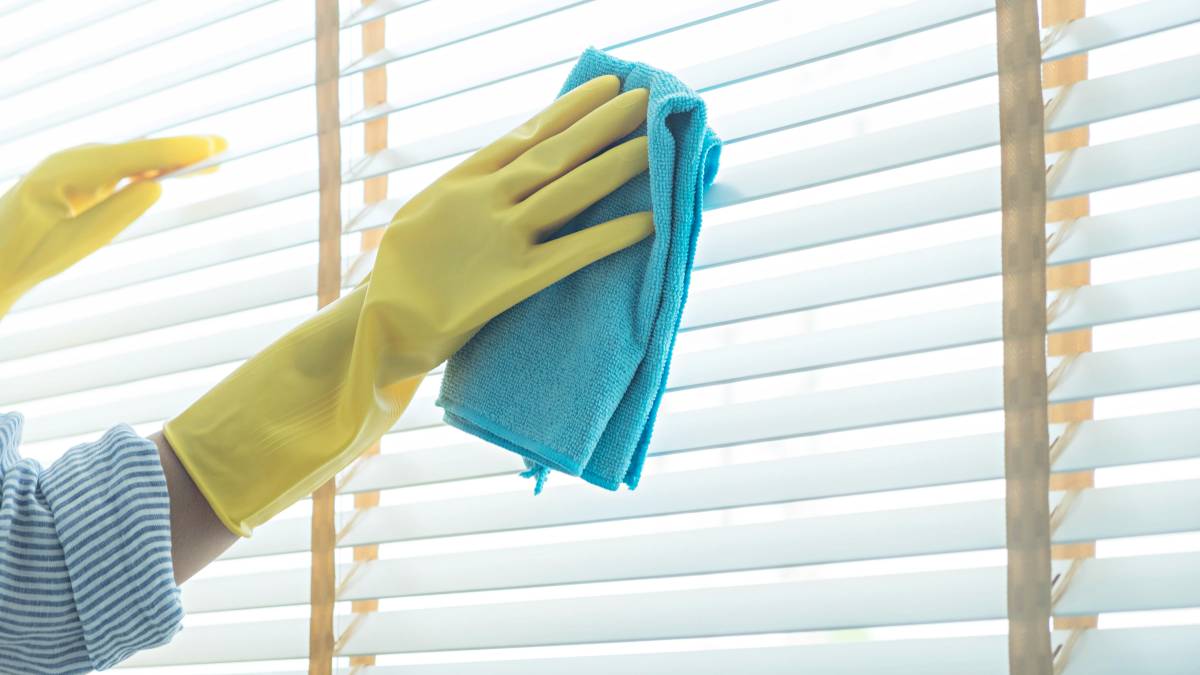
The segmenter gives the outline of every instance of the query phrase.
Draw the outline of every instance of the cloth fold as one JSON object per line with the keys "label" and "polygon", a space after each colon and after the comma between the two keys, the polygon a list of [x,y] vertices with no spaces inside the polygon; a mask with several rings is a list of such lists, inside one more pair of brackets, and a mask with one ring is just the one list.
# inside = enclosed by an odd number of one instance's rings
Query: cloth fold
{"label": "cloth fold", "polygon": [[700,97],[672,75],[640,63],[621,60],[591,48],[580,57],[559,95],[601,75],[616,74],[622,81],[622,92],[644,87],[650,90],[647,123],[630,137],[648,135],[649,170],[568,222],[558,236],[637,211],[653,210],[656,234],[644,241],[589,266],[546,289],[492,320],[447,362],[438,402],[449,424],[523,456],[539,492],[550,468],[609,489],[637,486],[667,378],[673,345],[686,299],[705,190],[713,182],[719,162],[720,140],[707,126],[706,109]]}

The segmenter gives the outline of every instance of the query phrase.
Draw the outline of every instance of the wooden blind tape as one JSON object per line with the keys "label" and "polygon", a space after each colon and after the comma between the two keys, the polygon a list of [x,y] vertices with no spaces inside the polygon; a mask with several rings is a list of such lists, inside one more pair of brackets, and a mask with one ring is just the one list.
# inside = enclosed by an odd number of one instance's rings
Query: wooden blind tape
{"label": "wooden blind tape", "polygon": [[1049,445],[1047,424],[1045,214],[1046,188],[1040,40],[1036,0],[996,0],[1000,106],[1004,370],[1006,511],[1008,562],[1009,672],[1021,675],[1052,675],[1052,661],[1049,628],[1050,605],[1049,460]]}
{"label": "wooden blind tape", "polygon": [[[368,109],[387,101],[387,72],[385,66],[364,71],[363,78],[363,108]],[[364,124],[364,153],[369,154],[388,148],[388,117],[384,116]],[[385,20],[381,18],[364,24],[362,28],[362,54],[369,54],[384,48],[386,44]],[[385,200],[387,196],[388,177],[384,175],[364,181],[364,204],[370,204]],[[353,501],[357,513],[378,506],[380,496],[378,491],[356,493]],[[378,545],[355,546],[353,553],[355,567],[378,558]],[[378,599],[352,601],[351,609],[357,619],[362,616],[378,610]],[[365,252],[377,247],[382,236],[383,229],[373,229],[362,234],[361,250]],[[355,673],[366,667],[375,665],[376,658],[372,655],[350,657],[351,673]],[[380,447],[377,442],[364,453],[364,457],[379,454]],[[363,5],[370,4],[374,0],[365,0]]]}
{"label": "wooden blind tape", "polygon": [[[315,0],[316,75],[317,118],[319,154],[319,231],[318,304],[321,308],[338,298],[341,285],[341,212],[340,201],[341,179],[339,90],[339,4],[337,0]],[[336,578],[334,509],[335,485],[332,479],[314,492],[312,501],[311,588],[311,604],[309,650],[309,675],[332,675],[334,641],[333,618]]]}

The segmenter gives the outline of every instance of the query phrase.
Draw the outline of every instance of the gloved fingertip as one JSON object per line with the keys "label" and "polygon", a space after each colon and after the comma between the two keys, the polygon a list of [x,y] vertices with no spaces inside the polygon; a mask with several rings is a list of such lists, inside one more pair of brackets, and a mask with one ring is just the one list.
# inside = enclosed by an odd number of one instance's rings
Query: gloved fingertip
{"label": "gloved fingertip", "polygon": [[581,88],[596,89],[602,91],[609,92],[609,96],[616,96],[620,90],[621,80],[615,75],[608,74],[596,77],[580,86]]}
{"label": "gloved fingertip", "polygon": [[228,141],[223,136],[217,135],[209,135],[205,137],[208,141],[210,146],[210,155],[215,155],[225,151],[228,147]]}

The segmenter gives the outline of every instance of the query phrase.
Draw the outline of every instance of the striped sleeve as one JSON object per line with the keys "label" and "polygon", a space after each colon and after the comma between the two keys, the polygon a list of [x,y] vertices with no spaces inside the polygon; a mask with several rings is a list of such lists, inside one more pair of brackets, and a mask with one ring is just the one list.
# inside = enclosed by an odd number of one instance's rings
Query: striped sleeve
{"label": "striped sleeve", "polygon": [[96,442],[76,445],[44,471],[36,461],[18,456],[21,416],[0,414],[0,483],[3,489],[0,505],[0,673],[83,673],[112,667],[137,651],[167,643],[180,630],[183,611],[172,571],[168,496],[156,446],[123,424],[112,429]]}

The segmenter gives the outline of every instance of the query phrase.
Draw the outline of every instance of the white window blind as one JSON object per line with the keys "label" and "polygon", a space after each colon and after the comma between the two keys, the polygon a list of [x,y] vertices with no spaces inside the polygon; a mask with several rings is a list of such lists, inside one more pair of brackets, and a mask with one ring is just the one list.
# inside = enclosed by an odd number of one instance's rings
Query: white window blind
{"label": "white window blind", "polygon": [[[376,655],[367,673],[443,674],[636,673],[1008,673],[1006,615],[999,140],[994,3],[990,0],[745,1],[519,0],[380,0],[342,3],[343,284],[352,285],[369,266],[358,241],[440,173],[548,102],[586,45],[671,70],[707,98],[714,128],[726,141],[722,170],[708,198],[690,296],[642,487],[614,495],[557,475],[535,499],[515,456],[441,425],[434,374],[375,456],[362,460],[338,480],[338,666],[354,655]],[[231,150],[218,173],[168,182],[163,201],[111,246],[28,295],[0,325],[0,406],[26,413],[26,454],[46,460],[119,421],[149,434],[244,360],[316,308],[317,168],[312,0],[95,1],[85,16],[54,2],[1,1],[0,46],[0,188],[50,151],[76,143],[196,131],[228,136]],[[1045,92],[1047,133],[1090,127],[1089,145],[1048,157],[1050,200],[1091,194],[1088,216],[1047,223],[1052,267],[1091,260],[1091,285],[1049,297],[1051,334],[1092,327],[1094,346],[1055,374],[1050,403],[1095,399],[1094,420],[1050,426],[1055,474],[1095,470],[1094,488],[1051,492],[1055,544],[1096,542],[1095,557],[1052,565],[1063,582],[1055,617],[1099,616],[1097,629],[1053,632],[1054,645],[1071,644],[1067,675],[1194,673],[1200,652],[1200,266],[1200,5],[1191,0],[1091,0],[1086,16],[1044,30],[1044,62],[1088,55],[1088,79]],[[169,645],[129,659],[130,673],[304,672],[309,648],[309,505],[299,503],[183,587],[187,628]],[[387,68],[387,103],[358,109],[365,71]],[[362,125],[388,118],[388,149],[364,152]],[[360,30],[367,21],[384,21],[387,48],[363,54]],[[386,175],[389,199],[365,205],[361,181]],[[349,495],[381,490],[380,506],[356,512]],[[351,547],[378,543],[378,559],[354,565]],[[356,622],[349,603],[369,598],[380,606]]]}

